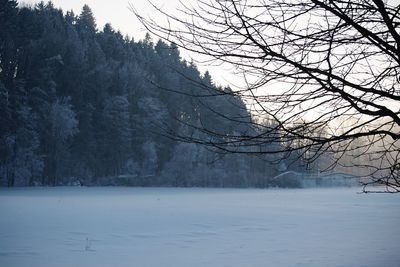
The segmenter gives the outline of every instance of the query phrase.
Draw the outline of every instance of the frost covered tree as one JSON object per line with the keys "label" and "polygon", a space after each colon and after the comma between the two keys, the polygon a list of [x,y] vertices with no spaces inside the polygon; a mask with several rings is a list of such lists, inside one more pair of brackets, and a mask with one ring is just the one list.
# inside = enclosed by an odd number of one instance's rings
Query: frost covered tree
{"label": "frost covered tree", "polygon": [[121,174],[130,155],[131,133],[129,107],[129,102],[125,96],[115,96],[106,101],[105,107],[103,113],[103,128],[100,146],[103,148],[99,151],[103,156],[102,160],[106,172],[107,170],[110,174],[117,175]]}
{"label": "frost covered tree", "polygon": [[53,185],[57,185],[65,169],[69,155],[68,141],[78,132],[78,123],[75,112],[73,111],[68,99],[64,98],[65,99],[58,99],[53,103],[51,104],[48,116],[49,129],[47,146],[46,167],[46,174],[49,184]]}
{"label": "frost covered tree", "polygon": [[44,163],[43,157],[39,153],[39,148],[40,142],[37,127],[37,117],[28,106],[22,106],[17,110],[15,119],[18,119],[18,125],[16,131],[3,137],[2,143],[3,153],[2,163],[0,166],[0,176],[5,179],[8,186],[26,186],[41,182],[41,174],[43,169]]}

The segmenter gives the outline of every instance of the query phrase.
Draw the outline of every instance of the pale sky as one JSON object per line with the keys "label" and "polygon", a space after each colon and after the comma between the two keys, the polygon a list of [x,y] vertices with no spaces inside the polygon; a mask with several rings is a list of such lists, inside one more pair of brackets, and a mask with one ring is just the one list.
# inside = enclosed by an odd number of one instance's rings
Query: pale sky
{"label": "pale sky", "polygon": [[[114,29],[119,30],[124,34],[128,34],[137,40],[141,39],[145,36],[146,32],[144,28],[129,9],[129,4],[134,5],[137,10],[143,12],[143,15],[151,15],[152,9],[146,0],[89,0],[52,0],[55,6],[63,9],[64,12],[68,11],[72,9],[76,15],[79,15],[84,4],[86,4],[90,6],[95,16],[98,28],[100,31],[107,22],[111,23]],[[153,2],[169,10],[174,10],[179,4],[179,0],[153,0]],[[21,0],[18,2],[22,3],[33,4],[41,2],[41,0]]]}
{"label": "pale sky", "polygon": [[[144,38],[147,31],[134,15],[129,9],[129,5],[131,4],[145,17],[150,18],[148,17],[154,18],[155,13],[152,6],[145,0],[61,0],[51,0],[56,7],[60,8],[65,12],[71,10],[73,10],[76,15],[79,15],[84,4],[89,5],[95,16],[98,29],[101,31],[105,23],[111,23],[111,24],[115,30],[120,30],[123,35],[127,34],[132,37],[137,41]],[[215,66],[204,66],[198,64],[199,69],[203,73],[207,70],[209,70],[215,82],[221,85],[226,85],[231,84],[226,81],[238,81],[240,77],[236,78],[226,70],[227,68]],[[152,2],[167,12],[172,14],[177,13],[177,9],[181,6],[180,0],[152,0]],[[190,54],[181,50],[181,55],[189,61],[192,59],[199,59],[199,56],[194,54]],[[25,4],[32,5],[41,2],[41,0],[19,0],[20,6]],[[194,0],[184,0],[185,4]]]}

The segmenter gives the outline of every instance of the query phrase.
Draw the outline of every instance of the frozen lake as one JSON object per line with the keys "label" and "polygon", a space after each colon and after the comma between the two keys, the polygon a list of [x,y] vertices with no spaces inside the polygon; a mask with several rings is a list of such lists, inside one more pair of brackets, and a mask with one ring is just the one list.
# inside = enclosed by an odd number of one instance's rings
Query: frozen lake
{"label": "frozen lake", "polygon": [[281,190],[241,189],[108,188],[26,188],[4,189],[0,190],[0,267],[70,267],[74,266],[93,267],[153,267],[166,266],[176,267],[215,266],[244,267],[271,266],[328,267],[332,266],[355,267],[381,267],[400,267],[400,194],[357,194],[358,188]]}

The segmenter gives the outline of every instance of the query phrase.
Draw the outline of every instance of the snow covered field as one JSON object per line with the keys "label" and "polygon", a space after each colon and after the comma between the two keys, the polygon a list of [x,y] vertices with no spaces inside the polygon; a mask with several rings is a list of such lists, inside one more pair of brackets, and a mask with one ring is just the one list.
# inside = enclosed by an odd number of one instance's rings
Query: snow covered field
{"label": "snow covered field", "polygon": [[336,266],[351,267],[371,266],[400,267],[400,195],[378,194],[357,194],[358,188],[281,190],[241,189],[104,188],[26,188],[4,189],[0,190],[0,267],[72,267],[76,266],[91,267],[148,267],[241,266],[246,267],[269,266],[273,267],[286,266],[323,267]]}

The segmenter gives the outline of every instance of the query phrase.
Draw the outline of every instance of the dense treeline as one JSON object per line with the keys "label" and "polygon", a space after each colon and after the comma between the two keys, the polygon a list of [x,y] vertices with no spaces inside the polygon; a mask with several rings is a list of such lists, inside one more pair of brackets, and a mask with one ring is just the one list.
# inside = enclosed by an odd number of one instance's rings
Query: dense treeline
{"label": "dense treeline", "polygon": [[[209,129],[222,130],[228,135],[257,130],[248,128],[250,124],[225,119],[215,113],[250,120],[251,117],[241,99],[223,93],[227,88],[216,87],[208,73],[201,75],[194,64],[181,59],[176,45],[158,41],[155,45],[149,36],[137,42],[113,29],[109,23],[102,30],[98,30],[91,9],[85,5],[79,15],[57,9],[50,3],[41,3],[33,7],[19,7],[16,1],[0,0],[0,174],[0,184],[9,186],[24,185],[52,185],[69,184],[77,181],[89,185],[125,184],[148,186],[267,186],[269,177],[276,175],[283,163],[275,166],[267,163],[266,158],[244,156],[233,154],[225,155],[212,152],[205,147],[191,143],[178,143],[159,134],[162,127],[170,128],[185,135],[201,134],[188,125],[205,125]],[[189,95],[206,95],[212,89],[222,93],[216,97],[190,97]],[[161,89],[169,88],[182,94]]]}

